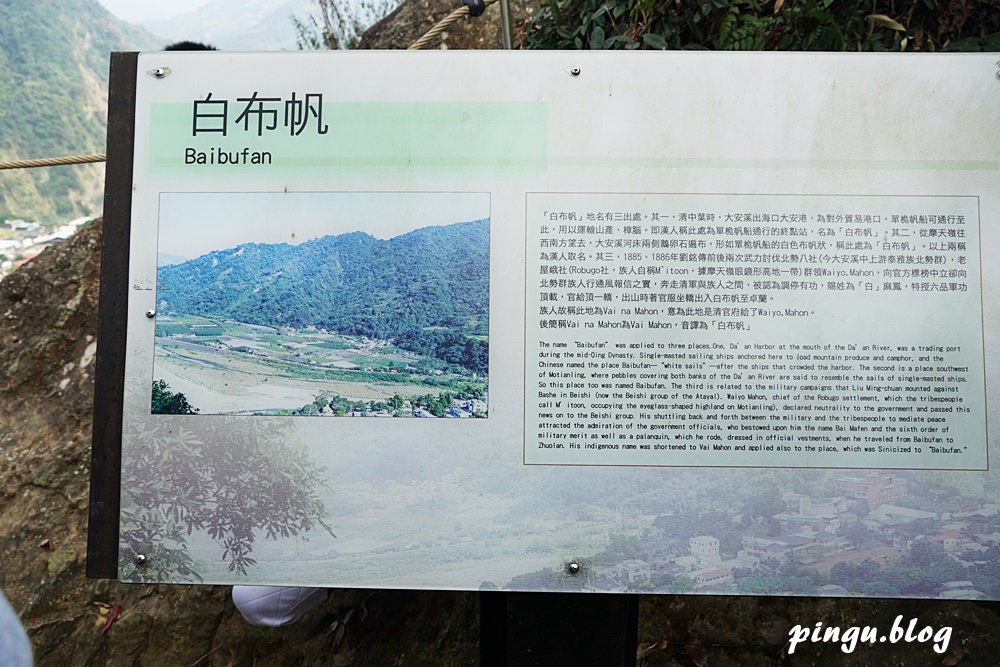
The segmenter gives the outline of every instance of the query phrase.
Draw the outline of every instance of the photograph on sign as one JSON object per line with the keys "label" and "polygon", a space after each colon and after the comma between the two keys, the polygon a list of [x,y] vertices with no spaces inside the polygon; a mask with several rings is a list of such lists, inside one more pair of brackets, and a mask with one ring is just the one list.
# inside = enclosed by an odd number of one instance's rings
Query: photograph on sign
{"label": "photograph on sign", "polygon": [[150,409],[156,414],[466,418],[484,418],[488,412],[489,236],[489,195],[473,193],[163,193],[159,203],[156,346]]}

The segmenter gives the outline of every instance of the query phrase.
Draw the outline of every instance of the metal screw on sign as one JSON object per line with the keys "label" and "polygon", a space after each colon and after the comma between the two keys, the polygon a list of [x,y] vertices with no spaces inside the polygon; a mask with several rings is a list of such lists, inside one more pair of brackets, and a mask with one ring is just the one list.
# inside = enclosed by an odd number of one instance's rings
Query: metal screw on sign
{"label": "metal screw on sign", "polygon": [[157,79],[162,79],[170,75],[171,71],[170,67],[158,67],[147,71],[147,73]]}
{"label": "metal screw on sign", "polygon": [[134,559],[136,565],[140,567],[144,567],[147,563],[147,557],[143,554],[137,554]]}
{"label": "metal screw on sign", "polygon": [[145,314],[147,318],[151,319],[155,317],[156,313],[155,309],[148,309]]}
{"label": "metal screw on sign", "polygon": [[578,67],[574,67],[569,70],[570,74],[575,77],[575,76],[579,76],[581,73],[581,69]]}
{"label": "metal screw on sign", "polygon": [[567,570],[569,574],[574,575],[578,574],[581,568],[578,562],[574,561],[567,564]]}

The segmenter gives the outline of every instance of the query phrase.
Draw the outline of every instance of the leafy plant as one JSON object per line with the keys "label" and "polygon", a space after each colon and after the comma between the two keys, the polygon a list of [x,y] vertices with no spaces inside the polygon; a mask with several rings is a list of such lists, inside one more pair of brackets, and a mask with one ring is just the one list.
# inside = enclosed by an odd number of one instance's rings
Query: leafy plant
{"label": "leafy plant", "polygon": [[157,380],[152,383],[151,402],[151,413],[156,414],[197,414],[199,410],[191,406],[183,393],[170,391],[169,386],[164,380]]}
{"label": "leafy plant", "polygon": [[362,32],[398,5],[398,0],[351,0],[350,4],[343,10],[340,5],[345,0],[313,0],[314,12],[301,19],[293,15],[291,20],[296,33],[296,42],[299,50],[335,50],[339,48],[353,48]]}
{"label": "leafy plant", "polygon": [[837,51],[879,51],[1000,50],[1000,13],[992,0],[971,0],[959,3],[943,3],[936,0],[911,0],[902,4],[891,0],[697,0],[693,2],[641,0],[610,2],[603,0],[550,0],[523,28],[523,47],[531,49],[677,49]]}
{"label": "leafy plant", "polygon": [[207,533],[217,543],[228,570],[243,575],[257,562],[252,556],[255,540],[302,536],[319,527],[333,534],[324,519],[328,513],[317,492],[325,483],[325,468],[314,466],[305,449],[289,441],[288,428],[256,419],[218,418],[201,420],[198,433],[164,420],[130,429],[123,449],[120,554],[120,578],[130,581],[182,581],[201,580],[196,562],[188,552],[188,540],[195,531]]}
{"label": "leafy plant", "polygon": [[336,50],[340,48],[336,27],[344,21],[343,17],[333,0],[313,0],[318,14],[309,14],[303,21],[293,15],[291,19],[296,32],[296,42],[299,50]]}

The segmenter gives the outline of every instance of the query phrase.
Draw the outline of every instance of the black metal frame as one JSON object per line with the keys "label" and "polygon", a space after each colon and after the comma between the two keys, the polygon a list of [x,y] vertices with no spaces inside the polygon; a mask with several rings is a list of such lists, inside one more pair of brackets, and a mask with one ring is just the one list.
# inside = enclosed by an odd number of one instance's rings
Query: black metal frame
{"label": "black metal frame", "polygon": [[132,194],[136,83],[138,52],[111,53],[108,113],[106,178],[105,182],[98,334],[93,421],[87,560],[86,575],[93,578],[116,578],[118,571],[121,449],[126,341],[130,228]]}
{"label": "black metal frame", "polygon": [[637,658],[639,594],[579,593],[530,593],[480,592],[480,624],[479,667],[548,667],[552,665],[599,665],[611,667],[635,667]]}

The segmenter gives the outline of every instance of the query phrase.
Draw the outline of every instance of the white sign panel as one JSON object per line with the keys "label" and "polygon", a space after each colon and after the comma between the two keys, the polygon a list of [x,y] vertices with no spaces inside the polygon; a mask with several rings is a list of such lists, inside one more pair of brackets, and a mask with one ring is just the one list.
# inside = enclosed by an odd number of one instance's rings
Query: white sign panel
{"label": "white sign panel", "polygon": [[954,597],[946,582],[968,582],[968,595],[1000,599],[997,480],[989,464],[997,418],[1000,85],[991,56],[661,53],[141,53],[136,104],[123,440],[120,575],[125,580],[461,589],[563,590]]}

